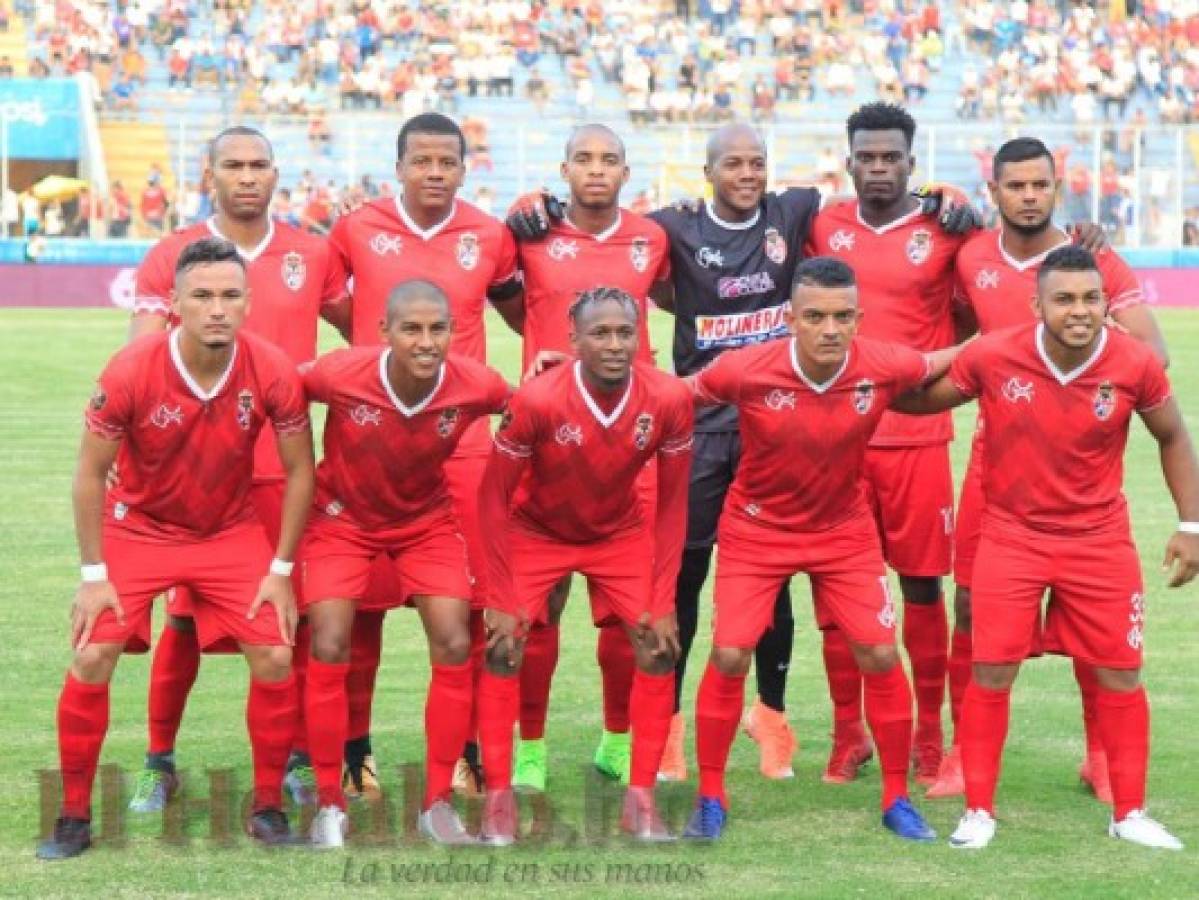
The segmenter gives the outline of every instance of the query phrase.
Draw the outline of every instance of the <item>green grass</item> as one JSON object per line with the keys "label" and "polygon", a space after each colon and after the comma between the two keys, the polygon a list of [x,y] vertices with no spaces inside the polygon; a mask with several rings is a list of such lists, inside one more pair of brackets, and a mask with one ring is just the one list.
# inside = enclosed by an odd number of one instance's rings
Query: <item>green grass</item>
{"label": "green grass", "polygon": [[[238,838],[231,850],[210,845],[203,820],[193,823],[187,848],[168,847],[156,837],[159,822],[129,822],[124,847],[100,847],[73,863],[46,865],[32,858],[39,823],[36,770],[56,767],[54,708],[68,654],[67,609],[77,579],[68,491],[82,412],[96,373],[124,337],[125,317],[114,311],[0,311],[0,573],[0,893],[25,896],[138,896],[175,894],[313,897],[346,891],[459,897],[473,885],[436,884],[438,869],[415,873],[404,865],[471,864],[479,875],[490,874],[488,893],[773,896],[1079,896],[1178,897],[1199,894],[1199,768],[1189,747],[1199,715],[1194,586],[1167,593],[1157,565],[1176,519],[1150,441],[1138,426],[1128,455],[1127,484],[1145,567],[1149,607],[1147,676],[1154,712],[1151,809],[1191,846],[1184,854],[1154,853],[1107,839],[1106,810],[1081,791],[1074,776],[1082,745],[1077,693],[1066,662],[1054,659],[1031,663],[1017,685],[1000,802],[1001,830],[994,846],[980,855],[900,843],[877,826],[877,768],[852,786],[828,787],[818,780],[828,750],[829,708],[810,605],[799,591],[796,644],[788,700],[802,747],[794,782],[766,783],[757,776],[755,747],[739,737],[730,761],[733,819],[720,846],[647,849],[595,838],[597,798],[606,798],[613,824],[620,795],[586,790],[586,767],[600,728],[599,682],[585,601],[577,593],[566,617],[549,726],[552,801],[563,829],[594,829],[570,846],[562,829],[548,846],[451,854],[400,837],[384,848],[355,847],[343,854],[266,853]],[[419,763],[426,670],[424,643],[415,617],[401,611],[390,617],[375,709],[375,745],[387,782],[396,787],[400,763]],[[183,725],[178,751],[184,769],[235,767],[242,787],[249,784],[249,753],[243,725],[244,665],[233,657],[206,658]],[[113,689],[111,725],[102,760],[134,771],[144,750],[147,657],[128,657],[120,665]],[[1160,313],[1174,356],[1172,375],[1193,429],[1199,428],[1199,315],[1169,310]],[[493,323],[493,362],[511,377],[517,375],[518,344]],[[942,836],[951,830],[961,806],[954,801],[921,804]],[[706,608],[686,689],[690,705],[707,647]],[[671,815],[682,818],[691,799],[691,785],[663,793]],[[608,883],[609,866],[631,865],[632,883]],[[658,347],[668,347],[668,319],[654,321]],[[959,472],[967,444],[963,436],[954,447]],[[959,435],[968,436],[971,412],[959,417]]]}

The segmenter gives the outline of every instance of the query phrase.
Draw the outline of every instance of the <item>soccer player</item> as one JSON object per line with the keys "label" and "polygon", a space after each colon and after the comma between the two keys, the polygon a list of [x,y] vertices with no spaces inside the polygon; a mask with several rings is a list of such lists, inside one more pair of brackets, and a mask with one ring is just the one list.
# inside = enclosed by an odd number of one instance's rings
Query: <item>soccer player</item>
{"label": "soccer player", "polygon": [[[1035,319],[1032,305],[1038,268],[1051,250],[1070,245],[1071,236],[1053,224],[1052,215],[1058,185],[1052,153],[1036,138],[1018,138],[1003,144],[995,154],[990,192],[1001,216],[1000,229],[977,233],[959,253],[956,264],[959,332],[961,338],[977,330],[985,333]],[[949,671],[951,706],[955,730],[960,718],[960,706],[971,672],[970,590],[978,542],[982,507],[981,458],[983,420],[980,416],[967,472],[963,481],[955,531],[954,578],[957,586]],[[1145,304],[1135,274],[1115,252],[1105,248],[1096,255],[1110,317],[1132,335],[1146,342],[1164,364],[1167,360],[1165,342],[1153,316]],[[1096,678],[1089,665],[1076,658],[1074,668],[1082,697],[1087,750],[1079,775],[1103,802],[1111,802],[1106,760],[1096,725]],[[954,745],[944,759],[935,784],[927,791],[930,797],[958,796],[964,791],[959,745],[955,735]]]}
{"label": "soccer player", "polygon": [[910,688],[895,646],[896,611],[889,590],[878,537],[861,480],[869,441],[888,404],[897,396],[944,371],[955,349],[926,356],[912,349],[855,336],[861,315],[853,270],[840,259],[816,256],[797,266],[790,304],[783,316],[792,338],[728,352],[690,380],[697,405],[728,404],[738,411],[744,451],[720,519],[715,595],[713,649],[699,689],[696,710],[696,741],[700,778],[697,804],[683,837],[711,840],[721,837],[729,808],[723,775],[741,711],[744,686],[753,648],[768,625],[779,584],[799,571],[809,573],[819,618],[833,621],[847,635],[865,684],[865,711],[881,759],[883,825],[904,839],[926,841],[936,836],[909,800],[907,782],[912,733]]}
{"label": "soccer player", "polygon": [[[546,239],[517,245],[524,286],[523,356],[526,370],[540,351],[570,351],[570,307],[581,292],[600,284],[620,288],[638,303],[638,360],[653,365],[647,322],[649,291],[670,276],[669,241],[659,225],[620,206],[620,191],[630,176],[622,140],[602,124],[576,127],[567,142],[561,172],[571,191],[564,217],[551,223]],[[524,646],[521,673],[520,740],[517,747],[513,783],[517,790],[544,791],[547,777],[547,755],[544,734],[552,677],[558,660],[559,624],[569,590],[568,578],[551,595],[546,622],[531,626]],[[628,701],[635,668],[633,651],[621,624],[615,623],[600,628],[597,650],[603,685],[604,727],[593,763],[604,776],[628,783],[630,752]],[[639,486],[650,503],[653,499],[652,469],[647,470]]]}
{"label": "soccer player", "polygon": [[[460,128],[446,116],[430,112],[408,119],[398,133],[396,170],[400,196],[379,198],[338,219],[329,239],[353,279],[351,343],[377,347],[388,296],[395,284],[415,278],[430,279],[449,296],[454,327],[451,352],[485,363],[484,309],[487,300],[517,328],[521,314],[521,292],[514,239],[503,224],[457,196],[465,175],[466,142]],[[389,567],[383,566],[372,581],[367,602],[355,615],[348,686],[350,712],[346,753],[348,788],[352,796],[377,797],[378,789],[369,736],[371,702],[380,653],[383,614],[370,608],[387,602],[401,591]],[[481,612],[484,593],[483,540],[476,513],[476,500],[490,447],[489,423],[482,417],[464,435],[444,467],[477,582],[472,593],[477,639],[476,662],[481,658]]]}
{"label": "soccer player", "polygon": [[959,724],[967,808],[949,843],[958,848],[986,847],[995,835],[994,798],[1009,721],[1010,691],[1040,623],[1042,596],[1051,591],[1045,622],[1046,642],[1091,667],[1097,680],[1095,707],[1097,731],[1108,762],[1113,797],[1110,836],[1152,847],[1180,850],[1183,844],[1145,813],[1150,711],[1140,679],[1145,627],[1145,591],[1122,488],[1122,462],[1132,416],[1136,411],[1159,445],[1162,470],[1182,522],[1167,543],[1165,558],[1172,588],[1189,582],[1199,571],[1199,464],[1163,367],[1150,345],[1104,325],[1109,310],[1099,264],[1087,251],[1067,245],[1051,251],[1038,266],[1035,302],[1038,321],[995,331],[967,346],[947,374],[910,402],[910,410],[944,410],[978,398],[984,422],[980,456],[984,497],[978,559],[986,561],[972,572],[973,676],[966,690]]}
{"label": "soccer player", "polygon": [[[186,246],[204,237],[221,237],[238,246],[254,301],[246,315],[245,330],[281,348],[297,366],[316,357],[318,316],[345,327],[345,276],[339,260],[323,239],[270,218],[269,208],[278,177],[270,142],[257,129],[236,125],[217,134],[209,144],[206,163],[214,194],[214,215],[209,219],[171,234],[154,245],[137,271],[135,307],[130,325],[131,338],[166,330],[172,322],[171,300],[177,260]],[[177,789],[175,742],[187,700],[199,669],[200,649],[190,612],[194,592],[179,584],[169,595],[167,623],[156,645],[151,668],[149,694],[149,747],[129,808],[136,812],[158,812]],[[255,471],[249,499],[271,542],[278,539],[284,475],[273,435],[264,429],[255,451]],[[297,751],[289,761],[287,784],[297,803],[311,799],[311,772],[303,752],[304,736],[302,727],[297,735]],[[302,692],[307,635],[306,623],[297,630],[296,676]],[[219,649],[237,651],[229,642]]]}
{"label": "soccer player", "polygon": [[347,828],[341,766],[348,719],[346,681],[349,668],[351,630],[357,607],[365,598],[374,560],[382,555],[394,569],[400,590],[382,601],[389,607],[411,604],[419,611],[429,645],[432,674],[425,707],[426,791],[418,826],[433,841],[445,844],[473,843],[449,800],[453,772],[469,728],[472,705],[470,582],[465,545],[448,492],[443,465],[476,418],[502,411],[510,391],[502,376],[469,357],[447,356],[452,324],[448,297],[427,280],[402,282],[391,291],[382,328],[387,347],[359,347],[327,354],[303,374],[308,398],[328,405],[315,509],[300,552],[303,580],[302,601],[312,625],[312,651],[306,696],[309,743],[319,794],[319,809],[312,825],[311,842],[318,847],[341,847]]}
{"label": "soccer player", "polygon": [[[680,381],[637,359],[639,303],[619,288],[596,287],[581,294],[571,309],[572,341],[577,357],[527,382],[514,396],[498,433],[480,498],[481,516],[489,532],[488,652],[479,690],[479,732],[483,753],[486,788],[480,841],[503,846],[515,840],[517,820],[510,775],[513,724],[517,716],[521,643],[527,624],[545,619],[548,590],[564,576],[576,570],[587,577],[595,624],[620,621],[637,658],[630,703],[632,737],[630,783],[623,802],[622,827],[640,841],[672,840],[656,810],[653,791],[661,755],[669,731],[678,641],[672,594],[683,543],[693,418],[690,394]],[[657,497],[651,510],[634,486],[652,460],[657,462]]]}
{"label": "soccer player", "polygon": [[[113,357],[101,375],[86,414],[73,495],[82,580],[71,609],[74,656],[58,702],[58,730],[64,801],[52,837],[38,846],[39,859],[63,859],[81,854],[90,844],[90,794],[108,723],[111,676],[124,648],[149,645],[152,598],[177,582],[196,586],[193,614],[201,647],[226,637],[237,642],[251,670],[247,717],[254,762],[254,802],[247,832],[268,845],[286,842],[291,834],[281,803],[282,780],[297,713],[296,687],[290,661],[297,613],[290,580],[292,560],[313,495],[313,451],[306,402],[294,364],[279,348],[240,329],[250,300],[245,265],[232,243],[208,237],[188,246],[179,256],[171,307],[179,327],[137,340]],[[279,537],[273,551],[249,499],[258,434],[269,420],[276,435],[285,481]],[[106,491],[106,477],[118,460],[122,478],[112,491]]]}

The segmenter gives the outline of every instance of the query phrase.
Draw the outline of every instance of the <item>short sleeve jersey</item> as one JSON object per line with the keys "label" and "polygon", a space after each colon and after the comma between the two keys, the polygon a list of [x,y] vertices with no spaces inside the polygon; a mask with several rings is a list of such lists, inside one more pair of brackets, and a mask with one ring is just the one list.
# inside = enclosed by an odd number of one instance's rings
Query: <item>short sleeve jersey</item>
{"label": "short sleeve jersey", "polygon": [[662,228],[651,220],[622,209],[616,223],[603,233],[593,235],[579,230],[567,220],[554,223],[546,240],[519,244],[519,264],[524,276],[525,304],[525,323],[522,368],[527,368],[540,350],[570,351],[569,308],[582,291],[601,285],[620,288],[635,298],[640,308],[638,358],[649,363],[653,361],[647,322],[649,290],[655,282],[666,280],[670,274],[669,242]]}
{"label": "short sleeve jersey", "polygon": [[335,351],[320,358],[303,376],[309,399],[326,404],[329,409],[324,431],[324,457],[317,468],[317,505],[331,515],[344,515],[362,528],[388,527],[407,522],[449,500],[442,466],[474,420],[503,410],[511,389],[503,377],[487,366],[469,358],[451,355],[444,362],[434,391],[416,406],[408,407],[396,395],[386,374],[390,348],[363,347]]}
{"label": "short sleeve jersey", "polygon": [[1081,536],[1109,529],[1128,528],[1127,505],[1122,491],[1123,459],[1132,413],[1154,409],[1170,399],[1170,385],[1161,365],[1147,344],[1107,328],[1089,361],[1067,373],[1061,372],[1044,351],[1041,324],[1031,323],[992,333],[968,345],[951,366],[949,377],[964,394],[978,399],[986,426],[983,435],[983,483],[987,519],[1045,532]]}
{"label": "short sleeve jersey", "polygon": [[[805,253],[810,256],[837,256],[854,269],[860,306],[864,313],[858,333],[865,337],[894,342],[926,352],[952,346],[955,338],[953,319],[954,259],[967,238],[943,233],[934,219],[922,214],[919,208],[878,229],[863,221],[857,200],[827,205],[815,219]],[[933,416],[912,416],[888,410],[880,422],[870,445],[881,447],[920,446],[946,443],[954,437],[950,413]]]}
{"label": "short sleeve jersey", "polygon": [[[250,292],[250,307],[242,330],[260,336],[284,351],[296,365],[312,360],[317,352],[318,319],[323,307],[344,299],[346,275],[340,261],[325,239],[273,220],[261,245],[247,253],[243,252]],[[171,317],[170,295],[174,285],[175,265],[184,248],[201,238],[222,237],[212,219],[175,232],[153,245],[135,275],[135,313],[148,313]],[[281,480],[284,476],[273,435],[267,430],[262,433],[255,457],[255,479],[259,481]]]}
{"label": "short sleeve jersey", "polygon": [[239,333],[229,368],[210,391],[204,391],[186,370],[179,349],[180,333],[178,329],[145,336],[117,352],[103,372],[85,414],[85,428],[104,439],[122,441],[117,460],[120,482],[107,494],[108,515],[120,528],[147,540],[192,540],[208,536],[255,517],[248,499],[252,479],[255,443],[268,420],[279,436],[300,433],[309,427],[307,404],[295,364],[280,349],[252,334]]}
{"label": "short sleeve jersey", "polygon": [[[723,351],[765,341],[788,334],[783,312],[789,300],[791,283],[814,216],[820,208],[820,192],[807,188],[794,188],[778,193],[767,193],[754,217],[741,223],[719,221],[706,201],[693,213],[666,207],[650,215],[666,232],[671,242],[671,268],[675,299],[673,358],[675,372],[684,376],[701,370]],[[696,431],[736,431],[736,412],[730,407],[717,407],[696,412]]]}
{"label": "short sleeve jersey", "polygon": [[928,377],[929,365],[923,354],[899,345],[855,338],[841,370],[822,383],[814,383],[802,370],[791,339],[724,354],[710,367],[691,379],[693,392],[703,401],[733,404],[739,411],[743,454],[721,516],[758,522],[775,528],[817,533],[869,512],[860,484],[865,452],[875,428],[891,400]]}
{"label": "short sleeve jersey", "polygon": [[514,518],[535,531],[560,541],[576,543],[600,540],[629,529],[643,527],[643,515],[634,484],[641,470],[657,453],[686,453],[692,444],[692,398],[684,382],[645,363],[635,363],[628,389],[611,413],[604,414],[584,386],[579,361],[559,366],[526,383],[515,393],[495,438],[496,452],[529,461],[527,475],[514,500]]}

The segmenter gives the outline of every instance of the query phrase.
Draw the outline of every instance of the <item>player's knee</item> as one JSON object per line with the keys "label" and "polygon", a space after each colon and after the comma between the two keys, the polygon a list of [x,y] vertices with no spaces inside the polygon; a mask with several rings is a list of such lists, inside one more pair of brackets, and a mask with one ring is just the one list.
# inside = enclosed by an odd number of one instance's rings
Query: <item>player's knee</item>
{"label": "player's knee", "polygon": [[173,615],[168,615],[166,619],[166,626],[176,631],[190,633],[195,633],[195,623],[193,618]]}
{"label": "player's knee", "polygon": [[955,626],[957,630],[969,632],[972,626],[971,592],[969,587],[960,585],[956,588],[954,600]]}
{"label": "player's knee", "polygon": [[311,657],[326,664],[345,663],[350,662],[350,636],[348,631],[325,629],[314,629],[311,638]]}
{"label": "player's knee", "polygon": [[1113,669],[1096,666],[1095,671],[1098,682],[1101,688],[1107,691],[1125,693],[1134,691],[1140,686],[1140,669]]}
{"label": "player's knee", "polygon": [[71,673],[76,680],[89,684],[107,683],[111,678],[121,651],[121,645],[91,643],[76,652],[71,667]]}
{"label": "player's knee", "polygon": [[465,627],[430,636],[430,654],[434,664],[453,666],[461,665],[469,661],[471,649],[471,641],[468,628]]}
{"label": "player's knee", "polygon": [[918,605],[931,605],[939,602],[942,594],[941,579],[935,576],[909,576],[899,575],[899,581],[904,601]]}
{"label": "player's knee", "polygon": [[753,656],[752,648],[714,647],[711,653],[711,662],[721,674],[732,677],[743,677],[748,674]]}
{"label": "player's knee", "polygon": [[975,663],[972,668],[972,678],[979,687],[993,691],[1002,691],[1010,689],[1014,682],[1019,669],[1019,663],[1003,664],[995,664]]}
{"label": "player's knee", "polygon": [[898,652],[896,646],[892,644],[863,644],[853,643],[852,648],[856,663],[863,672],[874,674],[884,674],[900,663]]}
{"label": "player's knee", "polygon": [[292,655],[291,647],[286,645],[276,646],[258,646],[246,649],[246,657],[254,680],[269,682],[276,682],[286,680],[291,669]]}

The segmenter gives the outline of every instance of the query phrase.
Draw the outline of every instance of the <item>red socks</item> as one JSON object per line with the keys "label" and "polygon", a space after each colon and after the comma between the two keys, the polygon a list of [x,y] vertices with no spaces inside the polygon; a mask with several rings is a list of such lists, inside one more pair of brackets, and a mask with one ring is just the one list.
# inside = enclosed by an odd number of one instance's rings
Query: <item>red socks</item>
{"label": "red socks", "polygon": [[297,697],[294,673],[289,672],[284,681],[266,682],[251,678],[246,711],[246,717],[252,751],[254,774],[254,811],[269,808],[282,809],[282,782],[295,731],[297,715]]}
{"label": "red socks", "polygon": [[1097,696],[1100,689],[1097,675],[1093,666],[1074,658],[1073,663],[1074,672],[1080,691],[1087,753],[1102,751],[1105,743],[1100,734],[1098,725]]}
{"label": "red socks", "polygon": [[955,628],[952,633],[950,657],[948,663],[948,678],[952,724],[954,729],[954,745],[960,743],[960,722],[961,708],[967,685],[970,681],[972,672],[972,637],[969,631]]}
{"label": "red socks", "polygon": [[426,788],[423,809],[428,809],[435,800],[443,798],[451,792],[454,769],[468,735],[472,692],[472,667],[469,661],[458,665],[443,665],[433,664],[425,711],[426,755]]}
{"label": "red socks", "polygon": [[912,739],[912,694],[902,665],[897,664],[885,673],[863,673],[866,718],[878,751],[882,778],[882,810],[888,809],[895,800],[908,795],[907,779]]}
{"label": "red socks", "polygon": [[329,663],[316,659],[310,659],[308,666],[305,696],[309,755],[317,783],[319,807],[333,805],[345,808],[345,800],[342,788],[342,764],[348,724],[347,705],[347,678],[350,668],[350,663]]}
{"label": "red socks", "polygon": [[364,737],[370,733],[371,711],[375,682],[380,662],[384,612],[356,610],[351,635],[351,659],[346,685],[349,712],[347,737],[351,739]]}
{"label": "red socks", "polygon": [[839,733],[846,728],[860,725],[862,717],[861,695],[862,687],[861,675],[848,640],[840,629],[834,627],[823,630],[823,654],[830,695],[834,709],[834,734]]}
{"label": "red socks", "polygon": [[[648,788],[654,787],[669,732],[673,712],[675,671],[660,676],[634,669],[630,702],[632,723],[630,786]],[[622,639],[629,645],[628,637],[622,634]]]}
{"label": "red socks", "polygon": [[1148,763],[1150,716],[1146,692],[1143,686],[1139,686],[1132,692],[1114,692],[1097,686],[1096,697],[1097,726],[1107,756],[1113,799],[1113,819],[1122,821],[1133,810],[1144,809]]}
{"label": "red socks", "polygon": [[635,655],[632,644],[621,624],[600,627],[596,656],[601,672],[603,695],[604,729],[609,732],[620,733],[627,732],[630,727],[630,694],[635,684],[634,674],[636,670]]}
{"label": "red socks", "polygon": [[151,667],[148,706],[149,736],[149,753],[166,753],[173,750],[189,694],[197,676],[200,660],[200,648],[195,630],[178,630],[167,625],[162,631],[154,651]]}
{"label": "red socks", "polygon": [[559,653],[559,626],[555,624],[543,624],[539,623],[530,628],[524,649],[522,666],[519,676],[520,695],[519,701],[520,734],[521,740],[538,740],[543,738],[547,715],[551,683],[557,665]]}
{"label": "red socks", "polygon": [[502,790],[510,788],[513,750],[512,734],[520,703],[520,682],[518,676],[500,677],[485,668],[481,676],[477,698],[479,739],[483,762],[485,783],[488,790]]}
{"label": "red socks", "polygon": [[728,802],[724,786],[724,775],[729,753],[742,712],[745,676],[729,676],[721,673],[710,660],[705,670],[698,692],[695,718],[697,758],[700,771],[699,794],[704,797],[716,797],[727,810]]}
{"label": "red socks", "polygon": [[1010,707],[1010,689],[992,690],[980,686],[972,680],[966,688],[962,709],[960,727],[960,739],[965,787],[966,809],[982,809],[994,815],[994,799],[1001,766],[1002,753],[1008,730]]}
{"label": "red socks", "polygon": [[63,789],[62,816],[90,820],[90,797],[101,748],[109,723],[109,683],[89,684],[80,682],[68,671],[60,695],[57,713],[58,742]]}
{"label": "red socks", "polygon": [[919,740],[941,743],[941,707],[944,699],[948,648],[948,628],[943,595],[933,604],[918,604],[905,600],[903,619],[903,642],[910,661],[917,710],[916,735]]}
{"label": "red socks", "polygon": [[308,753],[308,736],[306,724],[306,689],[307,673],[311,650],[311,629],[306,618],[298,621],[292,656],[292,671],[296,679],[297,699],[297,720],[292,749],[302,753]]}
{"label": "red socks", "polygon": [[466,742],[476,742],[478,731],[478,696],[481,677],[485,666],[486,644],[486,633],[483,609],[472,609],[470,615],[470,635],[471,639],[470,660],[472,675],[470,718],[467,731]]}

